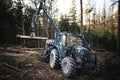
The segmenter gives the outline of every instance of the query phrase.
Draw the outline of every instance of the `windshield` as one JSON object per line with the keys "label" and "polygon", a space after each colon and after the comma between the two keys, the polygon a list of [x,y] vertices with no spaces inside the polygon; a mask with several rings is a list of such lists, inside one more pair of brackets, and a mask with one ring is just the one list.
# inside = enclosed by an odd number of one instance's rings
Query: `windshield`
{"label": "windshield", "polygon": [[62,41],[62,45],[64,45],[65,47],[66,41],[66,35],[65,34],[61,36]]}
{"label": "windshield", "polygon": [[79,46],[83,46],[83,39],[79,36],[73,35],[75,34],[68,33],[67,36],[67,41],[68,47],[70,45],[74,45],[74,44]]}
{"label": "windshield", "polygon": [[58,37],[57,35],[57,44],[62,45],[60,46],[65,46],[66,44],[66,40],[67,36],[63,33],[60,33]]}
{"label": "windshield", "polygon": [[79,36],[71,35],[71,32],[70,34],[68,33],[61,33],[57,38],[57,44],[61,45],[62,46],[67,46],[76,45],[81,46],[88,47],[88,44],[86,44],[86,40],[85,40],[84,36]]}
{"label": "windshield", "polygon": [[67,43],[70,45],[75,45],[73,44],[77,45],[82,46],[82,39],[81,38],[77,38],[72,36],[68,36],[70,37],[67,37]]}

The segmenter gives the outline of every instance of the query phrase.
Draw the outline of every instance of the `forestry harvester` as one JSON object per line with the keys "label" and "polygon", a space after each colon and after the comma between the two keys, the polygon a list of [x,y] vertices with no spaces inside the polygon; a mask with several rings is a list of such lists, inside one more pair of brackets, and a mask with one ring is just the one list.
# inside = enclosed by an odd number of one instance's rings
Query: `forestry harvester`
{"label": "forestry harvester", "polygon": [[65,32],[61,32],[58,28],[58,27],[54,22],[51,16],[47,10],[46,6],[44,2],[40,2],[40,5],[38,9],[36,14],[35,14],[33,19],[32,22],[32,34],[30,35],[35,36],[35,27],[36,23],[35,19],[38,15],[39,17],[40,12],[43,11],[48,19],[49,19],[49,21],[53,28],[55,32],[54,40],[49,40],[48,38],[45,45],[45,49],[43,57],[44,60],[49,60],[50,67],[54,69],[61,69],[64,76],[70,78],[74,77],[76,73],[77,69],[87,69],[91,74],[96,75],[100,74],[101,72],[101,65],[100,61],[98,61],[96,54],[95,52],[93,56],[92,54],[93,54],[91,49],[89,48],[91,47],[85,47],[82,45],[82,41],[83,43],[85,39],[84,35],[79,35],[78,38],[77,38],[69,33]]}

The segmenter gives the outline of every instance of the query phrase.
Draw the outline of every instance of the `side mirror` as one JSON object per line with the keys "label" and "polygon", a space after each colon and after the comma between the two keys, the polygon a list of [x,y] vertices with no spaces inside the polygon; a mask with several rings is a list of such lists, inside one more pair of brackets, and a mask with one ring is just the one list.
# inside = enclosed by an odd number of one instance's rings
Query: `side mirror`
{"label": "side mirror", "polygon": [[78,36],[82,39],[84,39],[84,35],[79,34],[81,35]]}

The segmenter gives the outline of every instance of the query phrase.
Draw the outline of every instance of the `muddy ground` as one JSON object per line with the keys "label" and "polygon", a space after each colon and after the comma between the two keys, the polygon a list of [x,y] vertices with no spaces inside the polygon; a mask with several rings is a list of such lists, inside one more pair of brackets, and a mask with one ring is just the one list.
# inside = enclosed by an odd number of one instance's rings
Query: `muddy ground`
{"label": "muddy ground", "polygon": [[[41,57],[43,53],[43,49],[37,48],[27,48],[17,47],[13,46],[15,47],[0,47],[0,80],[69,80],[68,78],[65,78],[62,74],[61,70],[54,70],[49,67],[49,64],[41,61]],[[95,77],[91,75],[85,71],[83,70],[78,70],[76,75],[75,78],[71,79],[70,80],[106,80],[110,78],[106,78],[112,75],[108,75],[105,77],[102,75],[107,74],[105,72],[101,75],[97,77]],[[102,62],[103,64],[105,59],[105,58],[108,53],[105,53],[104,55],[98,57]],[[113,79],[115,80],[119,79],[117,78]],[[103,55],[103,52],[102,53]]]}

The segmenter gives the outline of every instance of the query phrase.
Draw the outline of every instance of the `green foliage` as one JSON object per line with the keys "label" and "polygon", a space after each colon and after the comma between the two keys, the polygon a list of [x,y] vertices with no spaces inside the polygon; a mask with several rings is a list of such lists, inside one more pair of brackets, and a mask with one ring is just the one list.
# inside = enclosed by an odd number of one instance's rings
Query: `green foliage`
{"label": "green foliage", "polygon": [[106,32],[104,34],[104,31],[100,30],[99,31],[91,30],[89,34],[86,35],[89,35],[92,39],[93,46],[97,47],[95,46],[98,46],[96,45],[104,47],[106,50],[112,51],[116,51],[116,37],[111,34],[112,33]]}
{"label": "green foliage", "polygon": [[16,32],[15,19],[14,11],[12,5],[13,7],[13,1],[11,0],[0,0],[0,36],[1,40],[0,38],[0,44],[6,44],[4,43],[9,44],[10,43],[14,44],[15,43],[15,39],[16,35],[15,36]]}
{"label": "green foliage", "polygon": [[79,34],[79,30],[80,32],[79,27],[77,24],[78,23],[72,22],[70,26],[70,32],[74,33],[75,34]]}
{"label": "green foliage", "polygon": [[12,7],[13,1],[11,0],[0,0],[0,11],[2,12],[3,11],[7,11],[8,10]]}
{"label": "green foliage", "polygon": [[59,24],[61,32],[62,31],[70,32],[68,31],[70,31],[70,27],[69,20],[67,17],[63,16],[61,16]]}
{"label": "green foliage", "polygon": [[65,14],[65,16],[62,15],[59,22],[60,30],[64,32],[64,31],[76,34],[78,34],[80,30],[78,24],[75,22],[73,22],[69,21],[69,20],[68,16],[67,18]]}
{"label": "green foliage", "polygon": [[12,9],[12,4],[13,4],[12,0],[7,0],[9,1],[5,0],[0,0],[0,25],[4,25],[9,23],[9,20],[11,23],[10,19],[11,17],[9,16],[12,16],[12,11],[11,7]]}

